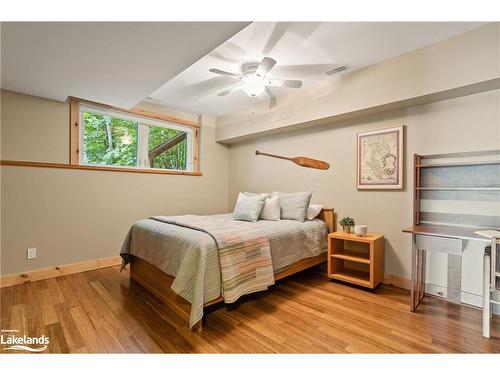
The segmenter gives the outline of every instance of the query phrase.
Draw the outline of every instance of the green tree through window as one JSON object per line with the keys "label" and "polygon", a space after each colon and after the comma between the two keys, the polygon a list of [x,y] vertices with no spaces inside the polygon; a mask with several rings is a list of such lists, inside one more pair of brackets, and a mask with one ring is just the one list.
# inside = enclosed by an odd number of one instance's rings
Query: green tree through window
{"label": "green tree through window", "polygon": [[191,144],[191,133],[177,126],[173,127],[147,124],[131,119],[125,119],[102,113],[90,111],[82,111],[83,136],[82,149],[82,163],[86,164],[131,167],[140,167],[147,168],[149,160],[149,168],[188,170],[188,160],[190,153],[188,149]]}
{"label": "green tree through window", "polygon": [[137,153],[138,123],[133,121],[116,118],[106,115],[89,112],[83,112],[84,136],[83,159],[84,163],[100,165],[131,166],[137,166]]}
{"label": "green tree through window", "polygon": [[[184,139],[164,152],[154,156],[150,160],[150,168],[156,168],[185,170],[187,166],[187,140],[184,136]],[[159,146],[173,139],[178,136],[185,134],[186,133],[179,130],[165,128],[157,126],[149,126],[148,141],[148,151],[153,150]]]}

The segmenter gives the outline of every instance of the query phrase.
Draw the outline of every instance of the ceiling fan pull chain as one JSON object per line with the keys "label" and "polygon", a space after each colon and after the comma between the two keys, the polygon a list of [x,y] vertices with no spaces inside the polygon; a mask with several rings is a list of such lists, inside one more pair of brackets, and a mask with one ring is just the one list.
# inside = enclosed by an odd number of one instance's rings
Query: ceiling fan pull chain
{"label": "ceiling fan pull chain", "polygon": [[256,97],[250,97],[251,103],[252,103],[251,116],[251,123],[254,124],[255,124],[255,105]]}

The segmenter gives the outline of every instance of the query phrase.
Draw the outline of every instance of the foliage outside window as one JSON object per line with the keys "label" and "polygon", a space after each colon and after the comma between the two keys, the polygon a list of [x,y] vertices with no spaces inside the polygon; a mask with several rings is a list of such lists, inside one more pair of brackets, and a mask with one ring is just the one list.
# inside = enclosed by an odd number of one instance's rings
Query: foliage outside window
{"label": "foliage outside window", "polygon": [[[148,143],[148,151],[149,163],[152,168],[160,168],[182,170],[186,170],[188,152],[187,154],[187,144],[186,133],[178,130],[155,126],[149,126]],[[167,150],[162,152],[162,144],[167,149],[169,141],[176,144],[171,146]],[[158,149],[157,153],[153,152]]]}
{"label": "foliage outside window", "polygon": [[140,168],[149,168],[188,171],[193,171],[193,128],[123,113],[116,111],[106,111],[96,108],[85,106],[80,106],[80,164]]}

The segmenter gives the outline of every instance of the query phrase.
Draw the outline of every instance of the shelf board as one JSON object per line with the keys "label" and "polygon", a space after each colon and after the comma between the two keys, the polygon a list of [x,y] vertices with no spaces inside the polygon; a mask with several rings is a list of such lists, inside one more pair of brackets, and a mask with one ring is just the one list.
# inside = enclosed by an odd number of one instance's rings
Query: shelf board
{"label": "shelf board", "polygon": [[420,155],[418,156],[422,159],[434,159],[443,158],[466,157],[476,156],[495,155],[500,155],[500,149],[493,149],[495,150],[490,150],[466,152],[459,152],[451,153],[437,154]]}
{"label": "shelf board", "polygon": [[370,277],[369,272],[346,268],[341,271],[334,272],[327,275],[331,278],[343,281],[348,282],[367,287],[371,287],[370,282]]}
{"label": "shelf board", "polygon": [[369,253],[368,256],[362,256],[361,252],[357,252],[342,250],[344,251],[332,254],[332,257],[335,258],[359,263],[370,264],[371,262],[369,257]]}
{"label": "shelf board", "polygon": [[500,191],[500,187],[480,187],[468,188],[462,187],[464,188],[448,187],[441,187],[437,188],[433,187],[418,187],[415,189],[422,191]]}
{"label": "shelf board", "polygon": [[424,164],[420,164],[414,165],[418,168],[423,168],[444,167],[469,166],[490,165],[496,165],[500,164],[500,160],[489,160],[487,161],[480,161],[464,162],[446,163]]}

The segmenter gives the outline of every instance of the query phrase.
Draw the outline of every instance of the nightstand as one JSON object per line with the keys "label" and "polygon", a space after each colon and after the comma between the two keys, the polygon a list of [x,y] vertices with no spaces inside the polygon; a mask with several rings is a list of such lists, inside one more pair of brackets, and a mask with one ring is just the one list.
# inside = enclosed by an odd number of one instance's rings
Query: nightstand
{"label": "nightstand", "polygon": [[381,234],[370,233],[363,237],[342,232],[333,232],[328,235],[328,260],[327,273],[329,278],[346,282],[373,289],[384,279],[384,236]]}

